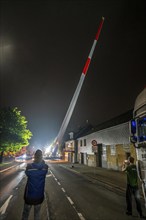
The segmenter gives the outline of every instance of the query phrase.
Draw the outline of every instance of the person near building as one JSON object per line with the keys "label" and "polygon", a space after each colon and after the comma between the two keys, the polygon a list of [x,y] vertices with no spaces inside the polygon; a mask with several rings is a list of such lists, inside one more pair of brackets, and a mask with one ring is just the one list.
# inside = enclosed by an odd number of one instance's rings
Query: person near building
{"label": "person near building", "polygon": [[34,207],[34,219],[36,220],[40,220],[40,215],[41,203],[43,202],[44,198],[45,179],[46,175],[48,171],[48,165],[46,164],[45,163],[43,159],[42,151],[38,149],[35,153],[33,163],[30,163],[27,165],[25,173],[27,177],[27,182],[25,187],[24,196],[24,206],[22,216],[22,220],[28,220],[29,214],[32,207],[33,205]]}
{"label": "person near building", "polygon": [[134,196],[136,204],[136,207],[139,214],[140,218],[144,218],[143,213],[142,215],[142,210],[141,205],[140,196],[138,184],[138,176],[136,166],[134,163],[134,158],[130,156],[127,161],[125,161],[123,162],[122,171],[127,173],[127,180],[126,197],[127,209],[126,214],[128,215],[132,215],[132,195]]}

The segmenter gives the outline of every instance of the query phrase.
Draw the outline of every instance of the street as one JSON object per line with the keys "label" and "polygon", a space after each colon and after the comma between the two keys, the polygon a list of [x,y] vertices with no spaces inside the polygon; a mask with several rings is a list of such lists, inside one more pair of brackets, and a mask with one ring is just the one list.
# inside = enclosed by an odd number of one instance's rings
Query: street
{"label": "street", "polygon": [[[126,208],[125,203],[125,195],[120,192],[105,188],[103,184],[87,177],[71,170],[65,168],[65,165],[58,162],[54,163],[48,163],[50,168],[46,178],[45,195],[45,199],[42,205],[41,214],[41,220],[108,220],[127,220],[138,219],[138,215],[134,203],[133,217],[126,216],[125,211]],[[8,206],[7,206],[4,214],[1,209],[1,214],[0,219],[13,220],[11,219],[20,220],[23,208],[23,195],[24,189],[26,182],[26,178],[24,174],[24,170],[20,167],[19,173],[22,177],[21,181],[15,186],[11,192],[7,193],[7,200],[10,195]],[[33,209],[30,214],[29,220],[33,220]],[[4,182],[3,180],[0,188],[4,189],[2,185]],[[4,191],[2,190],[1,194],[3,198]],[[15,174],[13,178],[16,178]]]}
{"label": "street", "polygon": [[1,182],[0,187],[0,207],[1,207],[5,199],[11,195],[11,193],[13,190],[13,189],[17,188],[18,185],[21,181],[24,175],[24,173],[25,163],[23,163],[16,167],[11,168],[13,169],[7,169],[5,172],[1,172],[0,175],[0,184]]}

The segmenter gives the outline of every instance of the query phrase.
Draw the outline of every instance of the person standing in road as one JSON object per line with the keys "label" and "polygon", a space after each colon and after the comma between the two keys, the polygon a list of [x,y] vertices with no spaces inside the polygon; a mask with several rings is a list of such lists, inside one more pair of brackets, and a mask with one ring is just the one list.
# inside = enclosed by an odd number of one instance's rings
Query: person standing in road
{"label": "person standing in road", "polygon": [[42,154],[42,151],[38,149],[35,153],[34,158],[34,162],[27,165],[25,173],[27,177],[27,182],[25,187],[24,198],[24,202],[25,200],[22,216],[22,220],[28,220],[29,215],[32,205],[34,205],[34,219],[36,220],[40,220],[40,215],[41,203],[43,202],[44,198],[45,179],[46,175],[48,171],[48,165],[44,162]]}
{"label": "person standing in road", "polygon": [[125,171],[127,174],[127,180],[126,197],[127,209],[126,214],[128,215],[132,215],[132,194],[133,194],[135,199],[137,210],[139,214],[140,218],[144,218],[142,211],[140,197],[138,186],[138,176],[136,166],[134,163],[134,158],[130,156],[126,162],[125,160],[122,167],[122,171]]}

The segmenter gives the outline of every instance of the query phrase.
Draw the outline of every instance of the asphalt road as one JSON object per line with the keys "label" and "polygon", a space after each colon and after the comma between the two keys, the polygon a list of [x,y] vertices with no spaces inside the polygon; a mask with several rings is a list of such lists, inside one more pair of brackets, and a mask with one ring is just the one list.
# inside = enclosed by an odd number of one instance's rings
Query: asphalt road
{"label": "asphalt road", "polygon": [[[66,206],[63,201],[64,201],[64,197],[69,197],[71,201],[70,203],[72,207],[72,213],[75,209],[80,219],[93,220],[125,220],[138,219],[138,215],[134,207],[133,217],[125,215],[125,196],[121,195],[120,193],[114,192],[114,188],[113,190],[106,189],[101,183],[98,183],[86,178],[83,176],[70,171],[65,169],[61,166],[57,164],[51,164],[50,167],[53,174],[53,177],[56,183],[51,182],[50,186],[50,190],[48,188],[50,205],[49,206],[51,219],[59,220],[63,220],[68,219],[75,220],[76,218],[66,215]],[[60,191],[62,191],[62,187],[66,191],[62,194],[61,198],[56,199],[56,195],[60,197]],[[57,214],[55,207],[58,209],[59,204],[60,204],[62,216],[59,212]],[[53,191],[57,189],[57,192]],[[49,188],[49,181],[48,186]],[[53,208],[52,206],[53,203]]]}
{"label": "asphalt road", "polygon": [[1,172],[0,175],[0,208],[4,202],[11,194],[13,190],[13,189],[17,188],[18,185],[21,181],[24,175],[25,163],[20,164],[19,166],[15,166],[10,169],[6,169],[6,171],[5,172]]}
{"label": "asphalt road", "polygon": [[[61,164],[55,163],[49,163],[50,170],[46,178],[45,193],[45,199],[42,205],[41,214],[41,220],[108,220],[129,220],[138,219],[138,215],[135,208],[135,203],[134,208],[133,217],[125,215],[125,196],[111,188],[109,189],[104,187],[104,184],[96,182],[93,179],[87,178],[85,176],[64,168]],[[11,220],[20,220],[22,215],[23,203],[24,203],[23,198],[24,189],[26,182],[26,178],[24,174],[24,170],[20,167],[19,171],[14,172],[10,175],[11,177],[4,178],[2,182],[4,188],[5,183],[7,182],[6,179],[13,183],[17,175],[22,177],[21,181],[19,180],[18,184],[14,184],[14,188],[9,191],[9,193],[6,192],[8,201],[6,202],[8,203],[4,213],[1,212],[0,219]],[[30,214],[29,220],[33,220],[33,208]]]}

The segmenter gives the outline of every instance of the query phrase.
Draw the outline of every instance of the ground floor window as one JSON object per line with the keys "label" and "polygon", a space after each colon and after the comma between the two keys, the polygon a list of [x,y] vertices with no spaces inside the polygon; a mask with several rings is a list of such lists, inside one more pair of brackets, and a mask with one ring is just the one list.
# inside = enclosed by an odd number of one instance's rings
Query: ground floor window
{"label": "ground floor window", "polygon": [[116,146],[115,145],[111,145],[110,149],[112,157],[113,156],[117,155],[116,154]]}

